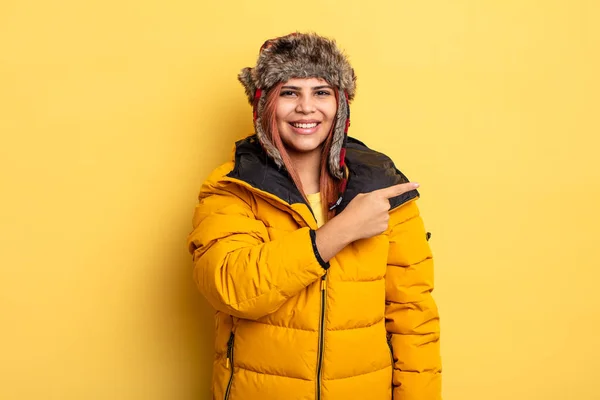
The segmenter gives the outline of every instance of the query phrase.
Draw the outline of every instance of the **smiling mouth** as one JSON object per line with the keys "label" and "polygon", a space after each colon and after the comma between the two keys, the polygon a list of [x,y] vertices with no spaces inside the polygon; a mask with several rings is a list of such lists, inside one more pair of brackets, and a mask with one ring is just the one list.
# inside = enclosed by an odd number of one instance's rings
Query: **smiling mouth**
{"label": "smiling mouth", "polygon": [[305,129],[311,129],[316,127],[319,123],[317,122],[306,123],[302,123],[290,122],[290,126],[291,125],[296,128]]}

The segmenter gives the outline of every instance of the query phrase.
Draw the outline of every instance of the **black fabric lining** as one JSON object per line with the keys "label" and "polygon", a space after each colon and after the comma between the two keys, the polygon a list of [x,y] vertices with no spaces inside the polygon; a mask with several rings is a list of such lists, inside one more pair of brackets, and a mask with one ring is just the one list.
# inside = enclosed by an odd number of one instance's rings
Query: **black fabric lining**
{"label": "black fabric lining", "polygon": [[306,203],[300,192],[285,169],[277,166],[271,158],[266,155],[261,146],[256,136],[257,135],[253,135],[236,143],[235,162],[234,169],[226,176],[241,180],[260,190],[267,192],[276,196],[288,204],[301,203]]}
{"label": "black fabric lining", "polygon": [[329,262],[325,262],[322,258],[317,247],[316,238],[316,231],[315,231],[311,229],[310,231],[310,235],[313,251],[316,258],[319,263],[323,269],[327,270],[330,266]]}
{"label": "black fabric lining", "polygon": [[[343,196],[341,204],[337,207],[337,213],[343,211],[354,197],[361,193],[366,193],[395,185],[409,182],[408,178],[399,170],[395,166],[392,160],[386,155],[370,149],[363,143],[355,138],[348,137],[346,161],[350,173],[346,191]],[[394,209],[411,200],[420,196],[417,190],[413,190],[391,199],[390,200],[391,209]]]}
{"label": "black fabric lining", "polygon": [[[302,203],[307,203],[287,172],[284,168],[279,168],[274,162],[263,150],[255,134],[254,135],[236,142],[235,165],[233,169],[227,176],[231,178],[242,180],[257,189],[274,195],[289,204]],[[356,139],[348,137],[346,149],[346,161],[349,171],[349,178],[346,190],[342,197],[341,203],[336,209],[336,213],[343,211],[354,197],[361,193],[366,193],[398,184],[409,182],[408,178],[396,168],[392,160],[386,155],[370,149],[363,143]],[[414,190],[390,199],[390,203],[392,210],[419,196],[418,190]]]}

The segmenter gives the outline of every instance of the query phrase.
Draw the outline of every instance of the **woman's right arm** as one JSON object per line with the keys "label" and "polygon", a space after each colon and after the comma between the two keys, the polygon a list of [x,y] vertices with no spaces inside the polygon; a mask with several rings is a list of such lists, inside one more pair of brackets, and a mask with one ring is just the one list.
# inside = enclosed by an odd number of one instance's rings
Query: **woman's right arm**
{"label": "woman's right arm", "polygon": [[381,234],[388,229],[390,204],[389,199],[420,187],[417,183],[404,183],[357,195],[340,214],[330,220],[316,232],[316,242],[317,252],[323,260],[328,261],[346,246],[356,240],[368,238]]}
{"label": "woman's right arm", "polygon": [[328,261],[347,245],[356,240],[374,236],[387,230],[390,204],[389,199],[416,188],[418,184],[406,183],[364,194],[360,194],[353,199],[344,211],[315,232],[308,228],[301,228],[271,242],[265,225],[255,218],[243,189],[234,192],[220,191],[200,197],[200,202],[196,208],[193,221],[194,229],[188,239],[189,249],[194,258],[194,276],[200,290],[215,309],[240,318],[257,319],[274,312],[287,300],[324,275],[329,266]]}
{"label": "woman's right arm", "polygon": [[301,228],[271,242],[266,227],[262,222],[256,219],[241,189],[238,193],[220,191],[201,198],[195,210],[193,221],[193,230],[188,238],[188,245],[194,260],[194,277],[199,289],[215,309],[240,318],[255,320],[276,311],[287,300],[321,277],[328,266],[319,256],[314,245],[314,233],[308,228]]}

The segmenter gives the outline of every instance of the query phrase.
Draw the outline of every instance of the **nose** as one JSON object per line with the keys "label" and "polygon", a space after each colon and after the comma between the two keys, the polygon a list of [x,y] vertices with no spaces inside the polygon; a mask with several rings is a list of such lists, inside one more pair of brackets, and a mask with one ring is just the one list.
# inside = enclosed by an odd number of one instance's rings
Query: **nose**
{"label": "nose", "polygon": [[307,95],[303,95],[298,97],[298,100],[295,111],[299,113],[305,114],[309,114],[315,112],[316,110],[316,106],[312,97],[313,96]]}

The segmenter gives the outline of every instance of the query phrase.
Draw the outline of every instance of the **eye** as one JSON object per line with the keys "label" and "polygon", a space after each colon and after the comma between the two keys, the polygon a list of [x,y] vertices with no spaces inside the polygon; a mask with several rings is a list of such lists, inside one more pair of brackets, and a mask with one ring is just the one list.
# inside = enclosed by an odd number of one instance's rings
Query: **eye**
{"label": "eye", "polygon": [[297,94],[293,91],[289,90],[284,90],[280,92],[280,96],[285,97],[291,97],[296,95]]}
{"label": "eye", "polygon": [[330,96],[332,93],[330,91],[326,90],[320,90],[316,92],[317,96]]}

